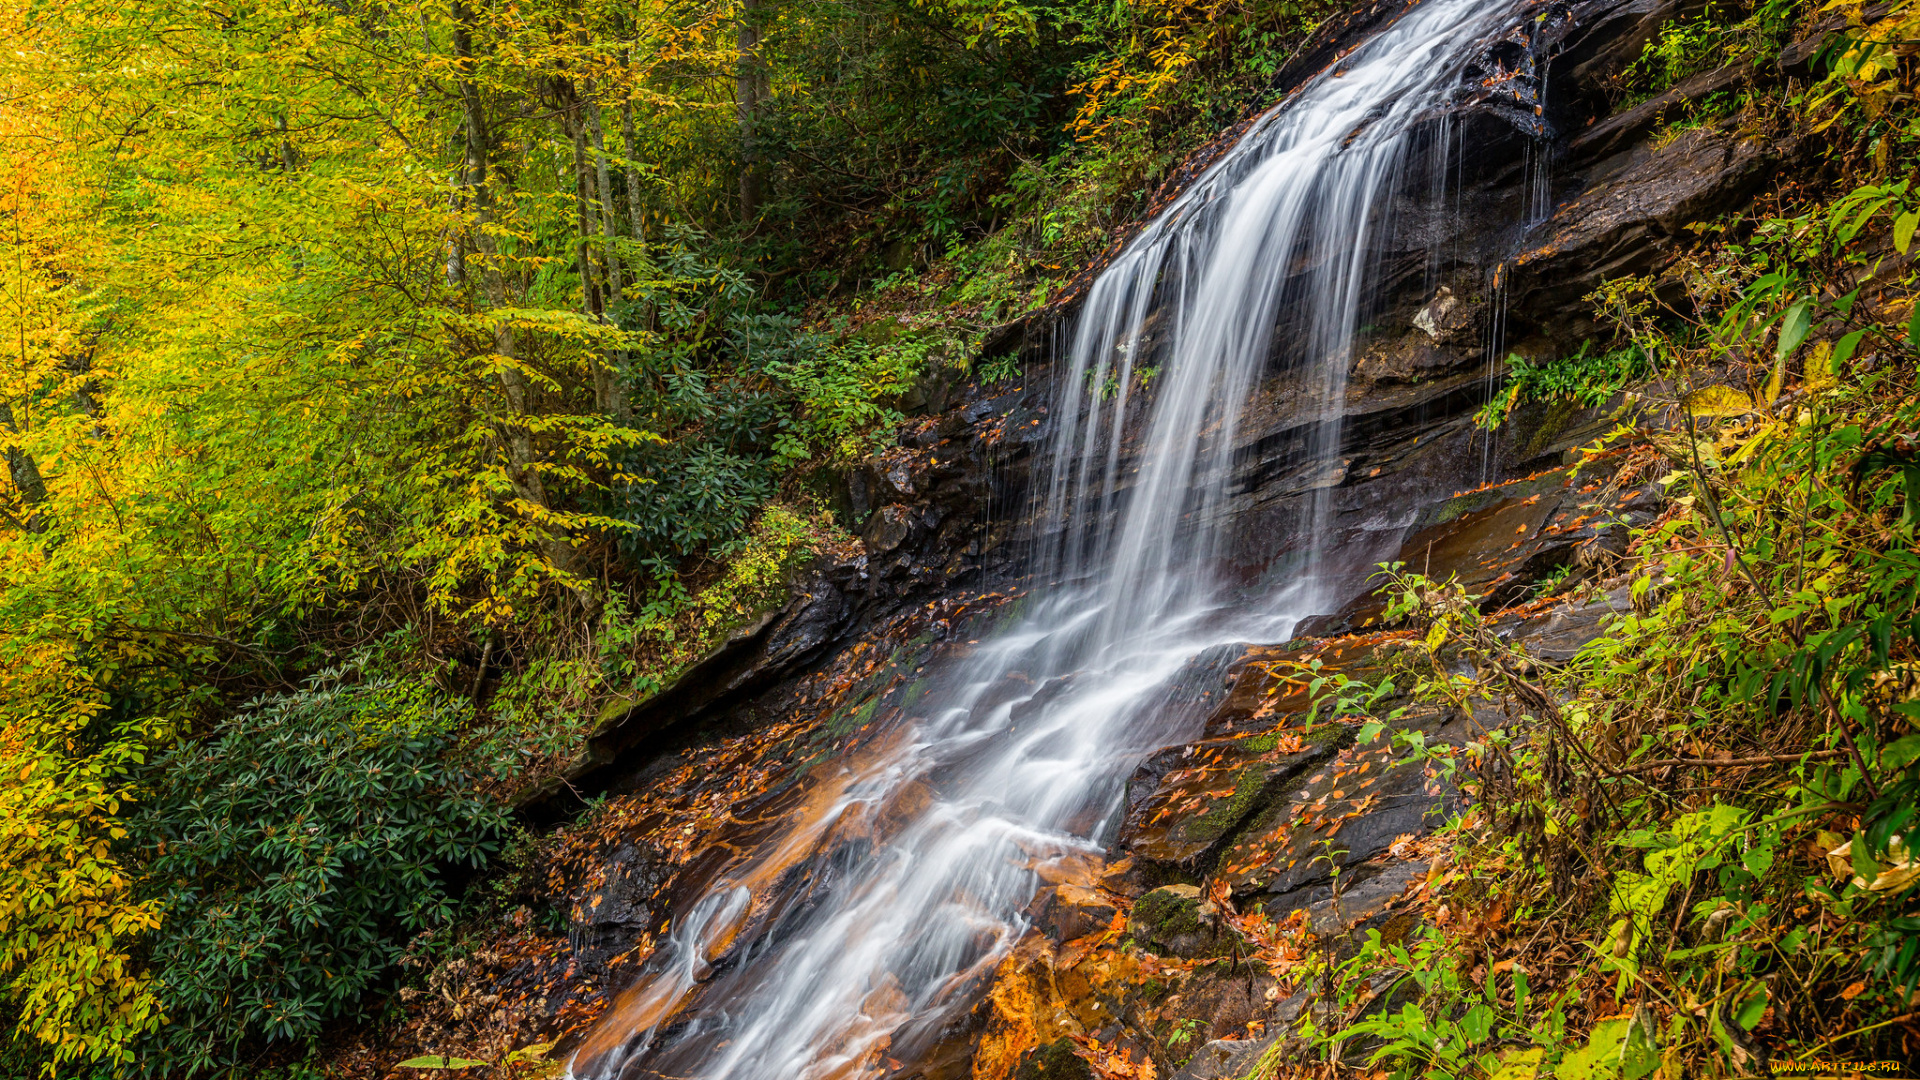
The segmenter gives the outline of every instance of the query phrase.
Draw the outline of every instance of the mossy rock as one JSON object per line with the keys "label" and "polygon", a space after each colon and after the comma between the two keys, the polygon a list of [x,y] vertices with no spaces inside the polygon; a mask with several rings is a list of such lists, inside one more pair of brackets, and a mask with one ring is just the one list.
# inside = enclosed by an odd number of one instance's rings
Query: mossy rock
{"label": "mossy rock", "polygon": [[1156,953],[1187,958],[1199,958],[1225,955],[1233,951],[1234,931],[1222,926],[1212,905],[1196,886],[1177,884],[1160,887],[1145,894],[1135,903],[1129,922],[1129,933],[1137,943]]}
{"label": "mossy rock", "polygon": [[1093,1080],[1093,1074],[1087,1062],[1074,1053],[1074,1045],[1071,1039],[1065,1037],[1030,1051],[1023,1056],[1014,1074],[1013,1080]]}

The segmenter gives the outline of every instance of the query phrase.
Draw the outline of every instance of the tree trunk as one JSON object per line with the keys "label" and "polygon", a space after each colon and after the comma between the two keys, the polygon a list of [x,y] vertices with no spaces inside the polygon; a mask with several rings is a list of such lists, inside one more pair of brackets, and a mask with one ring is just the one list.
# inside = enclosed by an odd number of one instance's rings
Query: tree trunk
{"label": "tree trunk", "polygon": [[[31,533],[41,533],[45,525],[36,508],[46,497],[45,481],[32,455],[16,444],[6,446],[5,454],[10,480],[23,506],[24,518],[15,518],[15,524],[24,531]],[[20,435],[10,404],[0,400],[0,426],[12,442]]]}
{"label": "tree trunk", "polygon": [[[626,149],[626,188],[631,235],[642,254],[643,266],[650,260],[649,235],[646,228],[642,196],[642,180],[638,160],[637,138],[631,96],[622,102],[622,133]],[[649,331],[655,330],[656,308],[649,295],[637,322],[640,328]],[[636,266],[635,279],[637,285],[641,270]]]}
{"label": "tree trunk", "polygon": [[[586,152],[587,126],[582,115],[583,103],[576,87],[568,86],[566,96],[571,103],[565,115],[572,145],[577,215],[577,235],[576,250],[582,285],[584,313],[593,320],[604,322],[606,305],[599,269],[592,250],[593,240],[600,231],[593,174],[588,164]],[[589,362],[596,411],[606,413],[611,411],[613,382],[603,352],[597,350]]]}
{"label": "tree trunk", "polygon": [[764,0],[743,0],[737,32],[738,62],[736,80],[736,97],[738,111],[741,161],[739,183],[742,226],[751,228],[759,214],[762,182],[756,135],[756,125],[765,88],[765,76],[757,54]]}
{"label": "tree trunk", "polygon": [[582,103],[576,87],[567,86],[565,97],[571,102],[564,116],[572,147],[577,217],[577,235],[576,250],[583,291],[583,307],[586,314],[596,318],[603,316],[605,308],[599,273],[591,249],[593,237],[598,231],[594,204],[597,200],[593,188],[593,178],[586,160],[586,132],[582,117]]}
{"label": "tree trunk", "polygon": [[636,243],[644,246],[647,238],[643,220],[643,202],[641,196],[641,177],[638,162],[637,138],[631,98],[622,101],[622,135],[627,163],[625,173],[627,202],[631,237]]}
{"label": "tree trunk", "polygon": [[611,186],[610,162],[606,148],[603,117],[593,84],[589,83],[587,109],[592,146],[596,161],[596,175],[599,198],[601,233],[606,246],[603,252],[607,278],[606,304],[615,306],[623,298],[624,288],[621,265],[612,245],[617,233],[617,212]]}
{"label": "tree trunk", "polygon": [[[484,289],[489,306],[497,312],[508,307],[508,290],[490,227],[493,219],[489,175],[489,135],[477,85],[474,80],[472,48],[472,13],[463,0],[452,0],[453,41],[458,70],[465,140],[462,183],[474,209],[477,226],[469,244],[482,259]],[[495,352],[500,358],[497,377],[512,416],[497,426],[508,458],[508,478],[519,498],[545,511],[552,509],[535,461],[531,433],[522,418],[531,413],[531,390],[517,364],[517,341],[511,321],[500,317],[494,324]],[[572,563],[572,547],[563,537],[551,534],[546,548],[549,561],[564,572]],[[464,279],[464,257],[459,270]]]}
{"label": "tree trunk", "polygon": [[[607,280],[606,307],[617,311],[625,293],[621,262],[615,251],[614,242],[617,235],[617,212],[611,185],[611,168],[606,146],[603,116],[594,85],[589,82],[587,103],[589,126],[596,162],[600,220]],[[623,419],[628,412],[627,395],[622,370],[625,366],[625,353],[618,353],[611,364],[603,363],[606,369],[607,394],[601,408],[608,415]]]}

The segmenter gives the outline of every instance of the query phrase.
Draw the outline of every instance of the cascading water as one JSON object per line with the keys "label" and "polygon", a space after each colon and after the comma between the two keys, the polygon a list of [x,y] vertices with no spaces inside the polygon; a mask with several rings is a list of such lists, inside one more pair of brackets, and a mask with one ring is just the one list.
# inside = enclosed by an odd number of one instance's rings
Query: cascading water
{"label": "cascading water", "polygon": [[[943,672],[914,710],[812,789],[781,831],[736,857],[684,911],[646,973],[618,998],[572,1058],[571,1075],[586,1080],[665,1076],[718,1080],[816,1080],[884,1074],[882,1060],[928,1040],[1027,930],[1024,914],[1047,864],[1088,858],[1119,811],[1126,774],[1146,753],[1189,736],[1200,712],[1176,677],[1217,645],[1286,639],[1298,617],[1319,609],[1329,574],[1312,542],[1285,587],[1251,598],[1219,571],[1229,532],[1224,506],[1242,405],[1275,355],[1291,361],[1318,422],[1307,468],[1335,469],[1347,372],[1370,262],[1367,254],[1413,130],[1462,91],[1469,59],[1511,29],[1524,0],[1426,0],[1258,121],[1240,143],[1134,240],[1090,289],[1051,409],[1056,425],[1040,521],[1049,524],[1026,614]],[[807,897],[780,896],[777,885],[803,864],[813,870]],[[1325,499],[1311,498],[1299,534],[1322,534]],[[1276,348],[1272,328],[1298,327]]]}

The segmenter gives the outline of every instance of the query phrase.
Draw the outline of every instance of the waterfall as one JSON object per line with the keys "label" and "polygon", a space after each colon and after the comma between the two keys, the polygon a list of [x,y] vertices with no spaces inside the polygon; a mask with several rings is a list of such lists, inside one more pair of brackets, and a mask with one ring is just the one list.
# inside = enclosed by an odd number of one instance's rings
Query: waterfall
{"label": "waterfall", "polygon": [[[1326,603],[1332,575],[1323,545],[1307,542],[1280,588],[1236,589],[1220,568],[1233,534],[1226,503],[1243,404],[1272,365],[1289,364],[1314,430],[1306,468],[1326,475],[1305,485],[1300,536],[1325,535],[1328,490],[1339,473],[1340,413],[1376,235],[1414,132],[1465,92],[1470,59],[1515,28],[1521,0],[1424,0],[1259,119],[1236,145],[1128,245],[1089,291],[1048,412],[1056,424],[1036,521],[1041,523],[1032,594],[1022,615],[940,671],[913,711],[816,784],[783,829],[728,865],[677,921],[645,974],[616,1000],[576,1053],[569,1071],[582,1080],[684,1077],[702,1080],[820,1080],[883,1075],[886,1061],[932,1041],[1029,927],[1024,913],[1049,867],[1098,855],[1097,840],[1118,821],[1126,775],[1147,752],[1191,738],[1202,711],[1180,674],[1234,642],[1286,640],[1295,621]],[[804,864],[815,868],[807,896],[780,895],[781,879]]]}

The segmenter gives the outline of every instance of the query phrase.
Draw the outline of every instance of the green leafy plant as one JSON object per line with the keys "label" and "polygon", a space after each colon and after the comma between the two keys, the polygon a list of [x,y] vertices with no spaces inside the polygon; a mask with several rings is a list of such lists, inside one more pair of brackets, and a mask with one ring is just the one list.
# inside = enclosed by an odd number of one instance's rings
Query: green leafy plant
{"label": "green leafy plant", "polygon": [[1518,405],[1538,401],[1568,401],[1590,409],[1602,405],[1631,384],[1647,378],[1653,370],[1646,352],[1632,345],[1594,353],[1592,343],[1584,341],[1572,355],[1535,362],[1515,354],[1508,357],[1506,384],[1476,413],[1475,423],[1483,428],[1497,427]]}
{"label": "green leafy plant", "polygon": [[1643,48],[1639,57],[1613,81],[1624,105],[1636,104],[1691,77],[1746,58],[1770,60],[1787,41],[1803,5],[1793,0],[1735,0],[1731,3],[1710,3],[1692,17],[1668,21]]}
{"label": "green leafy plant", "polygon": [[151,791],[129,825],[132,849],[144,853],[144,883],[167,912],[146,949],[170,1023],[149,1039],[139,1063],[150,1075],[198,1075],[235,1064],[247,1043],[311,1039],[325,1021],[354,1012],[363,995],[391,973],[413,935],[448,923],[455,909],[446,870],[481,866],[494,852],[505,824],[502,808],[471,792],[468,771],[445,758],[460,709],[426,689],[385,681],[350,684],[345,671],[323,673],[299,691],[257,700],[206,737],[186,739],[155,759],[144,775]]}
{"label": "green leafy plant", "polygon": [[992,385],[1009,381],[1017,377],[1021,370],[1017,353],[999,355],[979,367],[979,378],[982,383]]}
{"label": "green leafy plant", "polygon": [[1463,978],[1451,958],[1457,944],[1436,927],[1423,927],[1411,943],[1388,943],[1377,930],[1368,930],[1360,949],[1340,966],[1333,1003],[1344,1012],[1386,998],[1403,979],[1411,984],[1411,998],[1397,1008],[1383,1007],[1351,1022],[1311,1032],[1316,1047],[1335,1054],[1347,1043],[1370,1039],[1376,1042],[1366,1061],[1369,1066],[1387,1065],[1394,1080],[1510,1075],[1518,1067],[1529,1077],[1544,1055],[1564,1049],[1565,1014],[1562,1000],[1538,1001],[1523,970],[1514,969],[1505,981],[1488,978],[1480,987]]}
{"label": "green leafy plant", "polygon": [[893,402],[922,370],[936,339],[911,337],[879,346],[856,337],[834,345],[820,340],[766,365],[767,370],[797,396],[800,406],[800,441],[782,452],[792,456],[807,457],[815,448],[824,450],[829,461],[845,461],[867,451],[876,437],[886,433],[903,418]]}

